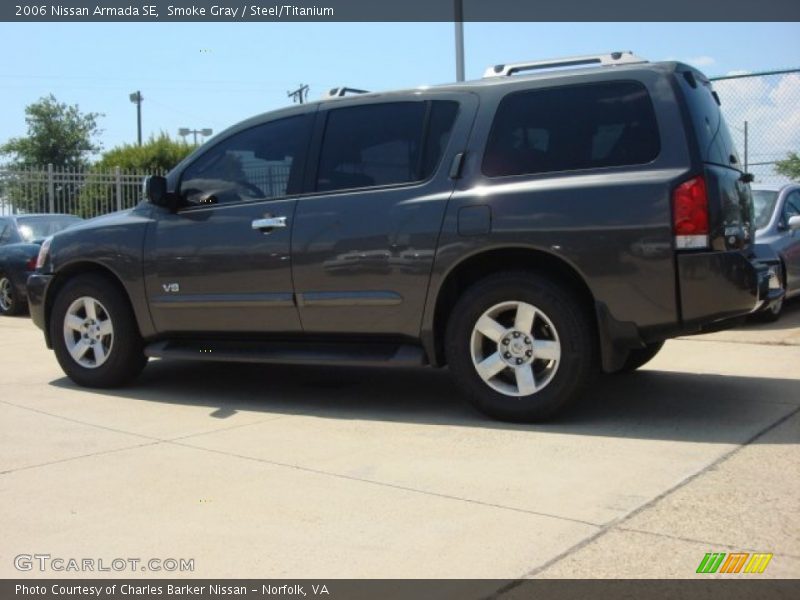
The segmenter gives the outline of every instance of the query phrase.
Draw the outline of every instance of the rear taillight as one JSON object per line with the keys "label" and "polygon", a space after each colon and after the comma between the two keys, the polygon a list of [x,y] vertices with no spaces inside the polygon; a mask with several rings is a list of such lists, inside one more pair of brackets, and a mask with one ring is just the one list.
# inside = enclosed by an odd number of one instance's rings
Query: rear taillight
{"label": "rear taillight", "polygon": [[703,177],[697,176],[683,183],[676,188],[673,193],[673,224],[675,239],[676,249],[690,249],[707,248],[709,244],[709,229],[708,198],[706,186]]}
{"label": "rear taillight", "polygon": [[34,257],[33,257],[26,262],[26,270],[28,271],[32,271],[36,269],[38,255]]}

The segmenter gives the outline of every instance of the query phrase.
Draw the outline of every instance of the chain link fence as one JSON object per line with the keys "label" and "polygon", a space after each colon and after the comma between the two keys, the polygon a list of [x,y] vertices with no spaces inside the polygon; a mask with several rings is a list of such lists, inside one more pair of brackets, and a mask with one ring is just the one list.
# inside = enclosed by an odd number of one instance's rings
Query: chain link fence
{"label": "chain link fence", "polygon": [[148,173],[117,168],[110,170],[90,169],[86,170],[62,169],[50,165],[45,168],[13,169],[0,167],[0,215],[32,213],[66,213],[88,218],[132,207],[140,201],[142,196],[142,181]]}
{"label": "chain link fence", "polygon": [[734,74],[723,77],[712,78],[714,88],[720,97],[722,110],[747,171],[753,173],[757,183],[776,184],[788,183],[789,179],[775,171],[776,162],[787,158],[788,152],[800,152],[800,69],[765,72]]}

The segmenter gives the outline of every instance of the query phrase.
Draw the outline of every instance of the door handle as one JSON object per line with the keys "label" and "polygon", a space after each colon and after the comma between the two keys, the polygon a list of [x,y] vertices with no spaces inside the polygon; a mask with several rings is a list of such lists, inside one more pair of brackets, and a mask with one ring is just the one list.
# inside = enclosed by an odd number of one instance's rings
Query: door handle
{"label": "door handle", "polygon": [[252,221],[252,229],[262,231],[277,228],[285,228],[287,225],[286,221],[288,217],[282,216],[278,217],[268,217],[257,219]]}

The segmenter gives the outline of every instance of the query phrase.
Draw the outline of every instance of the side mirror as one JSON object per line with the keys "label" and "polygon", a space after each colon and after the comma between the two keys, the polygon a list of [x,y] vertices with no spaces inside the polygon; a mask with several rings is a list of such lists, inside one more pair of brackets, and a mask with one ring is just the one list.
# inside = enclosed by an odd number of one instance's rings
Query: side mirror
{"label": "side mirror", "polygon": [[788,226],[789,230],[794,231],[800,229],[800,215],[796,215],[789,218],[788,222]]}
{"label": "side mirror", "polygon": [[167,191],[167,179],[161,176],[149,176],[144,179],[143,186],[144,195],[148,202],[154,205],[164,207],[173,210],[176,208],[175,196]]}

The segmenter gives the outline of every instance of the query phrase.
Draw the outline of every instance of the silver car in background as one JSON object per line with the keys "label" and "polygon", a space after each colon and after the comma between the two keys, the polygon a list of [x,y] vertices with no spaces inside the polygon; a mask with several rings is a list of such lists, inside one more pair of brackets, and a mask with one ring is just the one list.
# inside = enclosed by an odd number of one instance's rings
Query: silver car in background
{"label": "silver car in background", "polygon": [[[752,185],[755,212],[756,238],[757,243],[770,245],[782,259],[782,283],[786,292],[785,299],[800,295],[800,221],[800,184],[790,184],[781,186]],[[766,312],[758,314],[761,320],[774,321],[779,318],[783,303],[779,302]]]}

